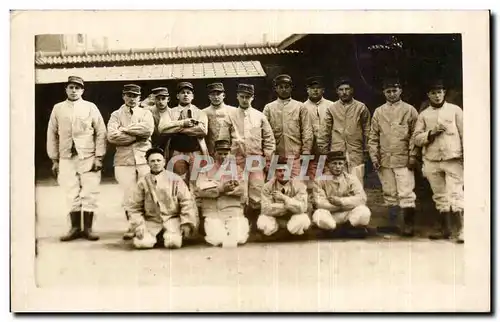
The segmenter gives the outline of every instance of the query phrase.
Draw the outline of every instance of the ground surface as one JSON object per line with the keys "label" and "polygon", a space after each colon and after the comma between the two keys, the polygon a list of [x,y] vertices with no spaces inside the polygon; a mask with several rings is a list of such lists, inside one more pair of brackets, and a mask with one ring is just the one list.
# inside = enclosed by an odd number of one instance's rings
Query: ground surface
{"label": "ground surface", "polygon": [[[463,246],[444,241],[432,242],[424,238],[393,240],[374,238],[363,240],[322,240],[264,243],[250,243],[241,247],[232,249],[213,248],[200,244],[173,251],[162,249],[135,251],[120,238],[127,225],[120,208],[120,200],[116,199],[118,186],[114,184],[103,184],[101,188],[100,207],[94,230],[102,237],[98,242],[78,241],[62,244],[57,238],[66,232],[69,226],[68,219],[61,206],[65,196],[59,187],[50,185],[37,185],[36,192],[38,253],[36,270],[37,282],[40,287],[79,285],[126,286],[164,285],[168,287],[225,287],[241,294],[242,290],[259,288],[266,290],[262,296],[243,303],[242,299],[231,297],[222,305],[217,304],[219,309],[270,310],[288,309],[309,310],[323,309],[328,310],[335,288],[364,284],[379,288],[399,286],[403,289],[420,285],[460,285],[464,283]],[[381,196],[377,190],[368,191],[374,222],[383,223],[385,211],[381,204]],[[310,302],[300,300],[301,307],[286,308],[286,294],[291,290],[303,290]],[[205,302],[203,304],[187,306],[179,302],[175,308],[192,310],[194,306],[211,310],[216,309]],[[418,207],[427,211],[433,207],[428,199]]]}

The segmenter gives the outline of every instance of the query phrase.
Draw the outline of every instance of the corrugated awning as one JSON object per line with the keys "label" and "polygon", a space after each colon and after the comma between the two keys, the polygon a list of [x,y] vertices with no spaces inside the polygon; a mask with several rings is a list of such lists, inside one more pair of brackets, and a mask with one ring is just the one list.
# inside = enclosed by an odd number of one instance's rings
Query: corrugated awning
{"label": "corrugated awning", "polygon": [[180,79],[224,78],[257,77],[266,76],[261,64],[259,61],[233,61],[231,62],[219,62],[197,63],[130,66],[100,67],[65,68],[43,69],[36,69],[35,74],[35,84],[65,83],[70,75],[74,75],[82,77],[87,82],[112,81],[123,81]]}

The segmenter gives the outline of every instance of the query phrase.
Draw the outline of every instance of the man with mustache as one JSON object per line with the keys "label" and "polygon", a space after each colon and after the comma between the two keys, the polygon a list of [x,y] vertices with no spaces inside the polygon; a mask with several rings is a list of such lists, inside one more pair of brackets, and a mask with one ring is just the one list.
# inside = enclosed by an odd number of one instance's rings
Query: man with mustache
{"label": "man with mustache", "polygon": [[[94,242],[100,238],[92,232],[92,227],[101,178],[102,160],[106,151],[106,127],[100,112],[96,105],[83,99],[84,87],[84,80],[78,76],[70,76],[65,88],[67,97],[65,101],[59,103],[54,106],[50,116],[47,132],[47,153],[53,164],[52,171],[59,184],[65,191],[67,200],[70,205],[69,212],[71,223],[71,230],[59,239],[64,242],[74,240],[81,237]],[[82,225],[82,212],[83,214],[83,228]]]}
{"label": "man with mustache", "polygon": [[207,86],[208,95],[211,105],[204,109],[203,110],[207,116],[208,122],[208,133],[206,139],[207,148],[210,156],[214,156],[215,152],[215,143],[218,139],[221,126],[227,114],[229,109],[235,109],[235,107],[225,104],[224,100],[226,96],[224,86],[222,83],[212,83]]}
{"label": "man with mustache", "polygon": [[415,127],[413,138],[416,145],[422,147],[423,163],[423,172],[430,184],[433,194],[433,199],[439,214],[440,229],[438,233],[429,235],[430,239],[454,239],[456,243],[464,243],[463,228],[463,121],[463,112],[461,108],[445,100],[446,91],[442,80],[437,80],[432,82],[428,88],[427,95],[429,99],[430,106],[419,114]]}
{"label": "man with mustache", "polygon": [[414,192],[415,184],[414,169],[417,163],[416,158],[417,152],[411,139],[418,116],[418,113],[414,107],[401,100],[402,87],[398,79],[388,77],[383,84],[383,92],[386,98],[386,103],[376,109],[371,122],[371,131],[369,137],[369,149],[372,163],[378,174],[382,187],[385,203],[389,208],[389,226],[387,230],[389,234],[400,234],[400,228],[397,223],[401,207],[403,211],[404,225],[402,234],[407,237],[414,236],[415,204],[416,196]]}
{"label": "man with mustache", "polygon": [[[141,87],[134,84],[128,84],[123,86],[122,96],[124,103],[120,108],[112,113],[107,125],[108,131],[108,141],[117,147],[114,158],[114,165],[115,177],[123,192],[123,204],[129,199],[131,190],[140,178],[147,174],[150,170],[145,157],[146,151],[151,148],[151,136],[154,130],[154,120],[150,111],[139,106]],[[130,227],[123,237],[126,240],[132,239],[134,235],[132,228]],[[125,214],[128,221],[131,217],[125,208]]]}
{"label": "man with mustache", "polygon": [[150,110],[153,116],[155,127],[153,134],[151,138],[153,147],[158,147],[165,150],[166,143],[166,139],[164,135],[161,135],[158,129],[159,122],[162,114],[169,110],[168,104],[170,100],[168,89],[165,87],[158,87],[153,89],[151,95],[154,99],[154,105],[146,107]]}
{"label": "man with mustache", "polygon": [[336,89],[339,99],[327,108],[324,121],[321,126],[320,133],[318,140],[318,148],[322,154],[326,154],[330,151],[344,151],[346,158],[346,165],[349,172],[356,175],[362,184],[364,182],[365,162],[368,158],[368,137],[370,130],[370,113],[365,104],[353,98],[354,90],[352,83],[349,79],[344,77],[339,79],[336,84]]}
{"label": "man with mustache", "polygon": [[279,75],[273,80],[274,88],[278,98],[265,106],[263,112],[270,124],[273,131],[276,142],[276,154],[281,157],[290,158],[293,160],[292,167],[292,176],[299,176],[301,168],[301,155],[305,155],[309,156],[313,147],[313,128],[308,110],[303,103],[292,99],[291,95],[293,86],[292,79],[288,74]]}

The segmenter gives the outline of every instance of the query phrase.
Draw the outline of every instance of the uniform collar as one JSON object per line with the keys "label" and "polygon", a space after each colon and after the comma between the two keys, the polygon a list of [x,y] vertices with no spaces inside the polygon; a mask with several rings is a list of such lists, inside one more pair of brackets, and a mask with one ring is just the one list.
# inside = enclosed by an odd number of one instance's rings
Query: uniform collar
{"label": "uniform collar", "polygon": [[401,106],[402,102],[401,98],[400,100],[394,103],[389,103],[391,102],[386,101],[386,105],[392,107],[396,107]]}
{"label": "uniform collar", "polygon": [[277,98],[278,102],[284,105],[285,105],[291,102],[292,98],[291,97],[287,99],[285,99]]}
{"label": "uniform collar", "polygon": [[314,102],[309,99],[308,98],[308,102],[311,102],[309,103],[314,104],[318,106],[324,101],[324,97],[321,98],[321,99],[316,102]]}

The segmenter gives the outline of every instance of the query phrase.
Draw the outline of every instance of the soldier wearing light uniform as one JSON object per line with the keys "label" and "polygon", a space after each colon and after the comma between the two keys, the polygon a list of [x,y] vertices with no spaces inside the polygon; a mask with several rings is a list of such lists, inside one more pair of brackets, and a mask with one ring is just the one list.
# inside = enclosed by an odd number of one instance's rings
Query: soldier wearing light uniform
{"label": "soldier wearing light uniform", "polygon": [[439,233],[431,235],[430,239],[446,239],[453,238],[458,243],[464,243],[463,230],[463,113],[461,108],[446,101],[445,96],[446,92],[442,81],[436,81],[430,86],[427,94],[431,105],[419,114],[413,136],[415,144],[422,147],[423,163],[423,174],[429,181],[433,194],[433,199],[440,214],[440,229]]}
{"label": "soldier wearing light uniform", "polygon": [[198,226],[198,215],[194,198],[183,180],[177,175],[165,169],[164,151],[158,148],[154,148],[147,151],[146,156],[151,171],[136,183],[133,188],[126,206],[127,210],[130,215],[131,226],[134,232],[133,244],[135,248],[140,249],[153,248],[158,242],[163,241],[163,245],[167,248],[182,248],[183,239],[192,237]]}
{"label": "soldier wearing light uniform", "polygon": [[345,153],[348,172],[356,175],[362,184],[364,182],[365,162],[368,158],[368,137],[370,130],[370,113],[365,104],[353,98],[354,91],[351,81],[346,78],[343,78],[336,82],[336,89],[339,99],[329,106],[325,115],[324,123],[321,124],[320,133],[318,140],[318,148],[322,154],[326,154],[330,151],[342,151]]}
{"label": "soldier wearing light uniform", "polygon": [[265,106],[263,112],[270,124],[273,131],[276,142],[276,154],[281,157],[288,157],[293,158],[292,176],[296,176],[300,174],[301,166],[301,155],[310,155],[313,147],[313,127],[308,110],[303,103],[295,100],[291,98],[292,86],[292,78],[288,75],[279,75],[274,80],[274,90],[276,91],[278,98]]}
{"label": "soldier wearing light uniform", "polygon": [[153,134],[151,138],[153,147],[158,147],[162,149],[166,149],[165,148],[167,141],[165,136],[160,134],[158,127],[160,119],[162,114],[169,110],[168,104],[170,100],[168,89],[165,87],[158,87],[153,89],[151,95],[154,99],[154,105],[146,107],[151,111],[153,116],[155,128]]}
{"label": "soldier wearing light uniform", "polygon": [[371,129],[369,137],[369,151],[374,168],[378,173],[382,186],[385,203],[389,208],[389,233],[399,233],[397,225],[397,217],[400,211],[399,206],[403,209],[404,223],[403,236],[414,236],[415,201],[416,197],[414,192],[415,180],[413,170],[416,164],[417,151],[414,147],[412,136],[418,116],[418,113],[414,107],[401,100],[402,89],[400,82],[396,79],[386,79],[383,85],[383,92],[386,98],[386,103],[376,109],[371,122]]}
{"label": "soldier wearing light uniform", "polygon": [[[47,136],[47,153],[53,163],[52,170],[60,185],[65,191],[67,200],[69,204],[69,214],[71,222],[71,229],[67,235],[61,237],[60,241],[70,241],[81,237],[94,241],[100,238],[91,231],[95,212],[97,208],[96,200],[99,193],[99,186],[101,178],[102,160],[106,151],[106,127],[100,112],[96,105],[83,99],[84,85],[83,78],[76,76],[70,76],[66,85],[67,100],[54,105],[48,125]],[[83,213],[83,231],[82,228],[82,211]]]}
{"label": "soldier wearing light uniform", "polygon": [[[112,144],[116,146],[116,152],[114,158],[114,167],[115,177],[123,192],[124,196],[124,202],[129,199],[129,195],[131,190],[140,178],[147,174],[150,170],[145,157],[146,151],[151,148],[151,136],[154,130],[154,120],[150,111],[139,106],[141,90],[140,86],[133,84],[124,85],[123,92],[122,90],[124,103],[120,108],[112,113],[107,125],[108,131],[108,141]],[[133,232],[129,226],[129,230],[123,236],[124,240],[133,238]],[[125,214],[128,220],[129,215],[125,208]]]}
{"label": "soldier wearing light uniform", "polygon": [[313,214],[313,223],[321,229],[332,231],[336,229],[338,225],[345,224],[349,225],[363,236],[366,236],[367,232],[366,228],[370,221],[371,213],[369,209],[366,205],[367,197],[365,192],[359,180],[356,176],[345,171],[345,154],[341,151],[333,151],[328,153],[327,160],[329,174],[333,177],[330,179],[320,177],[316,179],[313,192],[316,211]]}
{"label": "soldier wearing light uniform", "polygon": [[263,186],[261,197],[262,203],[261,213],[258,218],[257,225],[258,229],[266,236],[270,236],[275,234],[281,229],[286,229],[291,235],[304,235],[311,225],[311,221],[307,213],[308,205],[308,198],[306,184],[297,178],[291,178],[291,171],[286,158],[281,157],[278,164],[274,170],[271,166],[270,171],[275,170],[275,176]]}
{"label": "soldier wearing light uniform", "polygon": [[168,113],[163,113],[159,122],[159,132],[163,135],[168,135],[169,138],[166,150],[167,160],[178,155],[184,155],[189,157],[189,162],[181,160],[176,162],[173,168],[174,172],[184,177],[187,183],[189,178],[196,155],[203,155],[208,153],[205,141],[205,137],[208,131],[208,120],[206,114],[192,103],[194,96],[194,88],[192,84],[188,82],[180,82],[177,87],[177,98],[179,101],[179,105],[168,110]]}
{"label": "soldier wearing light uniform", "polygon": [[215,152],[215,164],[208,172],[199,174],[196,184],[195,194],[200,200],[201,215],[205,218],[204,223],[204,228],[206,235],[205,240],[210,244],[214,246],[235,246],[246,243],[249,233],[249,223],[247,219],[244,215],[244,208],[246,201],[246,186],[242,184],[241,176],[237,172],[231,173],[231,167],[230,162],[234,162],[234,171],[236,168],[235,160],[228,157],[231,147],[230,141],[225,140],[219,140],[214,143]]}
{"label": "soldier wearing light uniform", "polygon": [[212,83],[207,86],[208,95],[211,105],[204,109],[203,110],[207,116],[208,122],[208,133],[206,139],[207,148],[210,156],[214,156],[215,152],[215,141],[218,141],[220,129],[229,109],[235,109],[235,107],[225,104],[224,100],[226,96],[224,87],[222,83]]}
{"label": "soldier wearing light uniform", "polygon": [[[261,157],[265,159],[266,164],[270,164],[272,156],[276,146],[274,136],[270,125],[263,113],[255,109],[251,105],[254,94],[254,86],[247,84],[239,84],[237,90],[237,97],[239,104],[238,108],[229,110],[220,131],[219,138],[231,141],[231,154],[235,157],[240,173],[244,173],[245,169],[248,170],[247,175],[244,179],[243,184],[247,185],[248,197],[248,204],[245,210],[245,215],[250,221],[252,229],[256,229],[256,221],[260,212],[261,204],[261,192],[265,181],[264,166],[259,168],[257,161],[247,164],[246,157]],[[255,167],[254,171],[250,171],[249,167]]]}

